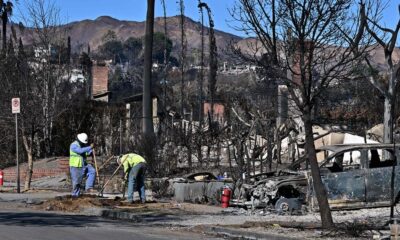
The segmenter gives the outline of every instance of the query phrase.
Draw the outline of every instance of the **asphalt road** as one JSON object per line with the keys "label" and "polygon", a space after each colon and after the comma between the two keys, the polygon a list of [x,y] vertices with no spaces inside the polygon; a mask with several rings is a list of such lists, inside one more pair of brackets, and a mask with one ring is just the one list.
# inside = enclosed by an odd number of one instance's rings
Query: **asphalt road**
{"label": "asphalt road", "polygon": [[211,237],[185,231],[182,229],[169,229],[161,227],[148,225],[144,226],[118,220],[109,220],[98,217],[71,215],[64,215],[52,213],[33,212],[0,211],[0,240],[48,240],[84,240],[88,239],[105,240],[115,239],[119,240],[134,239],[153,239],[157,240],[176,239],[189,239],[193,240],[202,239],[212,239]]}

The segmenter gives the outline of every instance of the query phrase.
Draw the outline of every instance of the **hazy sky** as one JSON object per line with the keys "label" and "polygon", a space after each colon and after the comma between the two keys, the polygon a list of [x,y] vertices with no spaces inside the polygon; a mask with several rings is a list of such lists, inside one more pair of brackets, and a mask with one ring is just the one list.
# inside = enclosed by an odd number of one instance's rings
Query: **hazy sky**
{"label": "hazy sky", "polygon": [[[146,0],[50,0],[60,9],[63,22],[68,22],[86,19],[96,19],[97,17],[107,15],[122,20],[145,21],[147,2]],[[229,25],[234,25],[234,24],[228,10],[232,8],[232,7],[236,0],[202,0],[208,4],[212,11],[216,29],[232,33],[238,35],[243,35],[242,33],[234,31]],[[392,28],[400,17],[396,6],[399,2],[399,0],[392,0],[389,6],[385,11],[383,22],[388,26]],[[197,6],[198,0],[185,0],[185,14],[196,21],[200,20]],[[179,15],[179,6],[177,3],[178,0],[165,0],[167,8],[167,16]],[[163,16],[161,0],[156,0],[156,16]],[[19,3],[19,8],[23,8],[24,0]]]}

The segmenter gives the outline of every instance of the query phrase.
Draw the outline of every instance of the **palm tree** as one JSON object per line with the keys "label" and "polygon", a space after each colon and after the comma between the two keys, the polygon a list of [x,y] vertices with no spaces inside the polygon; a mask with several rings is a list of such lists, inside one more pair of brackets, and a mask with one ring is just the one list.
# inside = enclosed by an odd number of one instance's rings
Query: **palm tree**
{"label": "palm tree", "polygon": [[152,56],[154,25],[154,18],[155,0],[148,0],[147,3],[148,3],[146,21],[145,39],[144,48],[144,62],[143,85],[143,123],[142,130],[144,136],[150,136],[154,135],[153,121],[152,116],[152,106],[151,89],[152,71],[151,73],[152,67]]}
{"label": "palm tree", "polygon": [[12,15],[13,5],[11,1],[4,2],[3,0],[0,0],[0,4],[1,8],[0,8],[2,23],[3,35],[3,50],[7,49],[6,48],[7,34],[7,29],[6,29],[9,17],[10,16]]}
{"label": "palm tree", "polygon": [[198,6],[200,9],[205,8],[207,11],[208,16],[209,20],[209,96],[211,104],[210,108],[211,114],[210,112],[211,120],[213,120],[214,112],[214,103],[216,90],[217,72],[218,68],[217,49],[216,40],[214,30],[214,22],[212,18],[212,15],[211,10],[207,4],[202,2],[200,2]]}

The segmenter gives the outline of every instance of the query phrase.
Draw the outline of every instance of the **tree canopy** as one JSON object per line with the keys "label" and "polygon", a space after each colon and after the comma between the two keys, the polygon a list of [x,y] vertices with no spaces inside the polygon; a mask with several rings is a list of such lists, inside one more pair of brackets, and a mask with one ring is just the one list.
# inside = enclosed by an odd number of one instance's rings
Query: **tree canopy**
{"label": "tree canopy", "polygon": [[[140,60],[141,62],[143,58],[143,43],[144,39],[140,38],[130,37],[124,41],[119,40],[116,36],[114,32],[110,30],[102,38],[104,43],[98,47],[98,54],[100,58],[105,59],[112,59],[116,63],[120,63],[128,61],[133,64]],[[166,55],[168,60],[169,60],[173,45],[172,40],[168,38],[166,38],[164,33],[159,32],[155,32],[153,39],[154,42],[152,54],[153,62],[162,63],[164,62],[164,51],[166,50]]]}

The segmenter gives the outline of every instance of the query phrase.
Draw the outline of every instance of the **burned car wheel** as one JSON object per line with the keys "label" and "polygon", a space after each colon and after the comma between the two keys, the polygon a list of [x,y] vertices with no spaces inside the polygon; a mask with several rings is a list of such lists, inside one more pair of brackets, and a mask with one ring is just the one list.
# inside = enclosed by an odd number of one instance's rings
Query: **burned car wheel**
{"label": "burned car wheel", "polygon": [[291,214],[293,213],[301,210],[301,204],[299,199],[297,198],[286,198],[280,197],[275,204],[275,210],[280,214]]}

